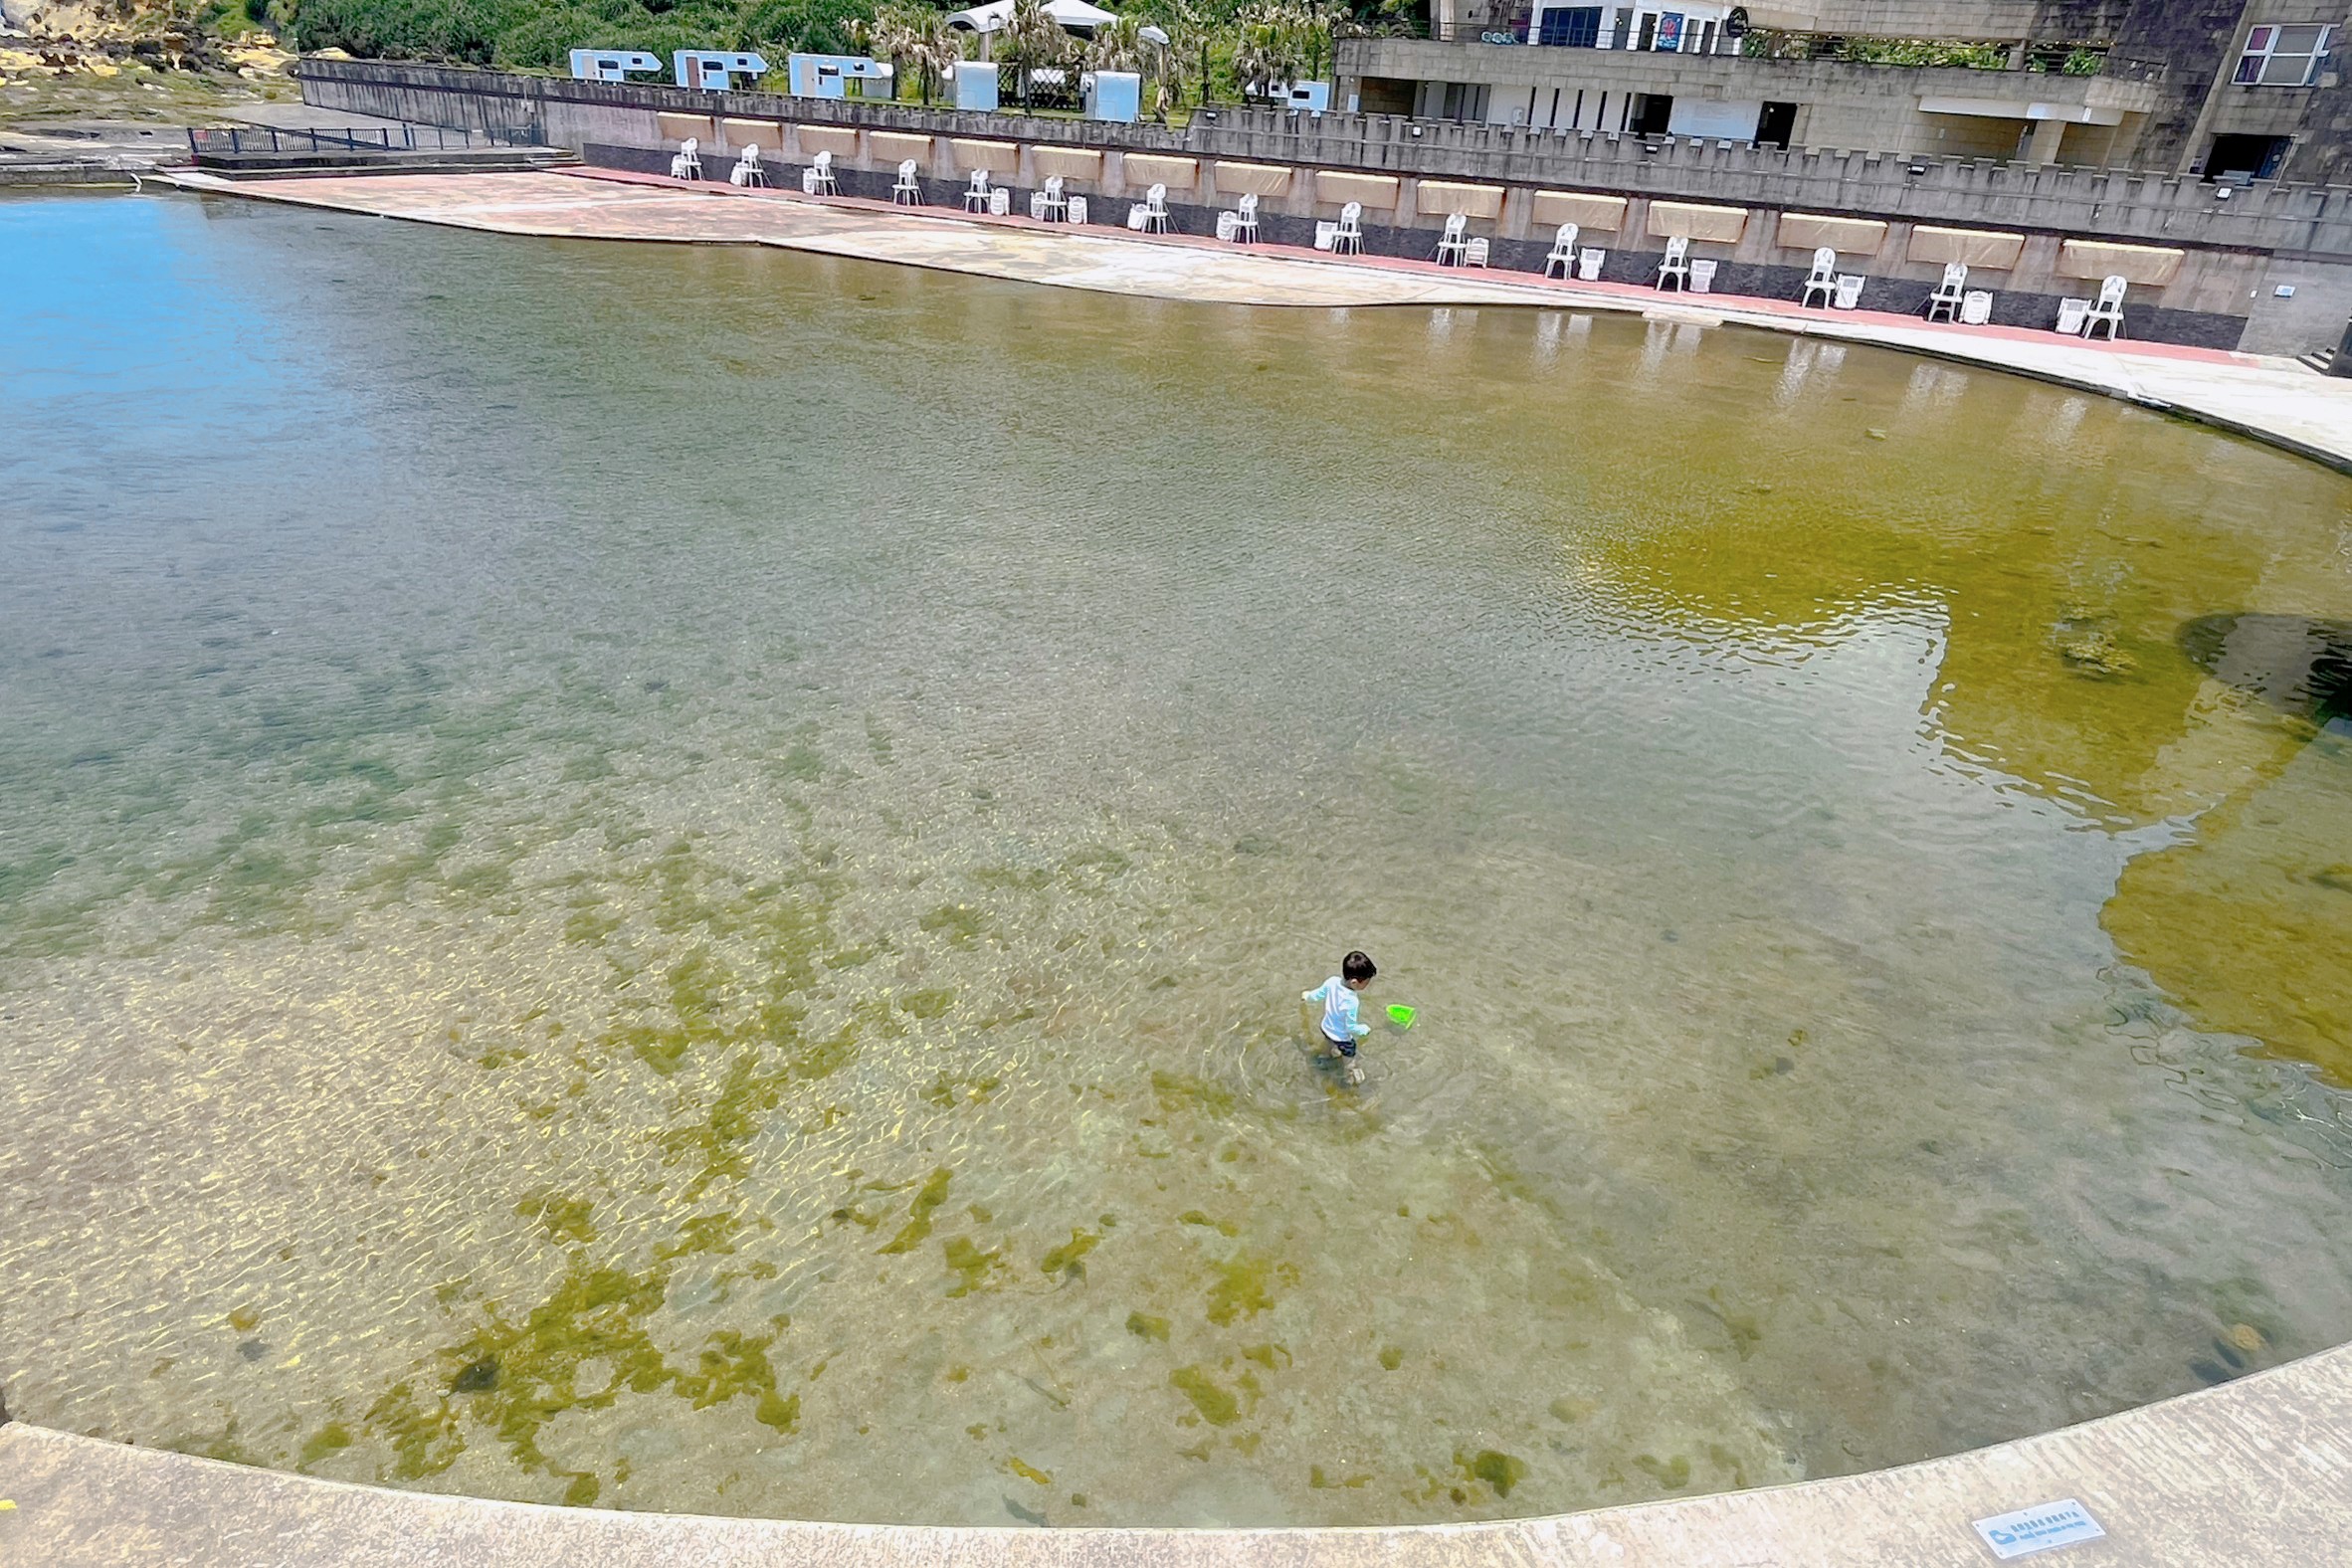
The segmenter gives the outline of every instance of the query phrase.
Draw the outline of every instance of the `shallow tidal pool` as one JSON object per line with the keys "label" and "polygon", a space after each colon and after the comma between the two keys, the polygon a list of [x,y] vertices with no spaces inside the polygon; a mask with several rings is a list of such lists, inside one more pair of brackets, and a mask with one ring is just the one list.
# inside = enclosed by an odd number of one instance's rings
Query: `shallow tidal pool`
{"label": "shallow tidal pool", "polygon": [[[0,1386],[22,1420],[352,1480],[618,1507],[1004,1525],[1414,1522],[1548,1512],[1862,1470],[2027,1434],[2225,1380],[2352,1335],[2352,482],[2259,447],[2071,392],[1885,353],[1686,324],[1504,309],[1281,311],[1161,304],[766,252],[512,240],[222,200],[37,197],[0,204]],[[1359,945],[1418,1025],[1375,1030],[1357,1089],[1309,1058],[1298,996]]]}

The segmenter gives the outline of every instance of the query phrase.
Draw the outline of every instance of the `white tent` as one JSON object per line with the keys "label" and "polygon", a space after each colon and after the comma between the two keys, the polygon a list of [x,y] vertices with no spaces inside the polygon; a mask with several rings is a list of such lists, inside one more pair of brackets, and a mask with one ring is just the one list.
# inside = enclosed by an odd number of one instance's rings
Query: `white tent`
{"label": "white tent", "polygon": [[[1114,13],[1080,0],[1044,0],[1043,9],[1068,31],[1090,36],[1095,30],[1114,19]],[[990,0],[984,4],[950,14],[945,20],[951,28],[986,35],[999,31],[1009,24],[1014,8],[1014,0]]]}

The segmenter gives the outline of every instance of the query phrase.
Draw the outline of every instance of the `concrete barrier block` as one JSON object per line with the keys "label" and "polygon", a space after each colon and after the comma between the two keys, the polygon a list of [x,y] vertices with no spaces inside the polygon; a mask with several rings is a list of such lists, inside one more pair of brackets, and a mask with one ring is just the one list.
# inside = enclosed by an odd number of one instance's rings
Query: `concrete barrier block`
{"label": "concrete barrier block", "polygon": [[875,130],[868,133],[870,151],[877,163],[893,166],[906,159],[915,159],[919,165],[930,162],[932,154],[932,138],[926,134]]}
{"label": "concrete barrier block", "polygon": [[2171,284],[2180,272],[2187,253],[2179,249],[2071,239],[2061,241],[2057,270],[2063,277],[2079,279],[2103,279],[2109,276],[2123,276],[2129,283],[2159,288]]}
{"label": "concrete barrier block", "polygon": [[[1197,187],[1199,180],[1199,160],[1195,158],[1130,152],[1123,157],[1125,183],[1146,188],[1153,184],[1164,184],[1171,190],[1188,190]],[[1231,187],[1238,193],[1246,193],[1250,186]],[[1288,170],[1278,170],[1286,184]],[[1221,189],[1227,188],[1220,173],[1219,184]],[[1256,166],[1235,164],[1234,168],[1247,168]]]}
{"label": "concrete barrier block", "polygon": [[1958,262],[1973,268],[2003,271],[2014,269],[2024,249],[2025,237],[2020,233],[1970,230],[1924,225],[1913,228],[1905,258],[1914,263],[1940,265]]}
{"label": "concrete barrier block", "polygon": [[1316,199],[1320,202],[1338,204],[1355,201],[1368,208],[1393,210],[1399,203],[1400,181],[1396,176],[1353,173],[1318,169],[1314,175]]}

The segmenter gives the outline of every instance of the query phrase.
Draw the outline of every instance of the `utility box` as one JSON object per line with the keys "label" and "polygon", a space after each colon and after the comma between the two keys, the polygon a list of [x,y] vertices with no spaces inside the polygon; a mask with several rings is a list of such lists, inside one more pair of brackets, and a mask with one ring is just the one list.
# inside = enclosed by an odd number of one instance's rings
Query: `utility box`
{"label": "utility box", "polygon": [[962,111],[995,112],[999,106],[998,67],[988,61],[962,61],[955,66],[953,76],[953,98],[955,108]]}
{"label": "utility box", "polygon": [[1285,84],[1276,90],[1276,100],[1286,108],[1317,113],[1328,111],[1330,105],[1331,84],[1319,82]]}
{"label": "utility box", "polygon": [[794,53],[788,57],[789,92],[795,97],[839,100],[855,96],[866,98],[888,99],[894,97],[894,68],[889,64],[863,57]]}
{"label": "utility box", "polygon": [[1138,74],[1117,72],[1090,72],[1082,76],[1083,114],[1086,119],[1133,124],[1140,118],[1141,78]]}

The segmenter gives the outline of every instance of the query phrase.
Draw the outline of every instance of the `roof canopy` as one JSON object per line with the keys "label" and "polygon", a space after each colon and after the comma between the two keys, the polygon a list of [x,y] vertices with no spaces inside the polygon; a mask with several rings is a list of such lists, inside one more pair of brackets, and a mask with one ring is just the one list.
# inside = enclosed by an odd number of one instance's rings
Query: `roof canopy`
{"label": "roof canopy", "polygon": [[[1043,0],[1043,9],[1068,31],[1089,34],[1114,19],[1114,13],[1080,0]],[[990,0],[984,4],[950,14],[945,20],[950,27],[981,34],[992,34],[1008,25],[1014,9],[1014,0]]]}

